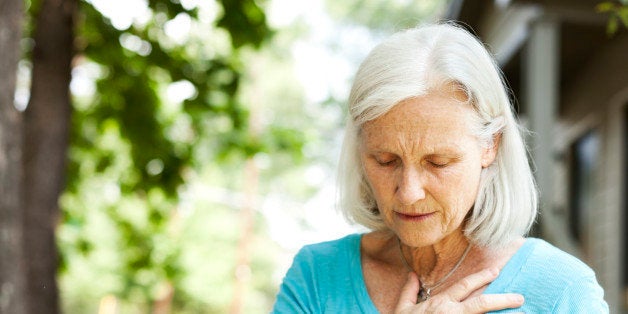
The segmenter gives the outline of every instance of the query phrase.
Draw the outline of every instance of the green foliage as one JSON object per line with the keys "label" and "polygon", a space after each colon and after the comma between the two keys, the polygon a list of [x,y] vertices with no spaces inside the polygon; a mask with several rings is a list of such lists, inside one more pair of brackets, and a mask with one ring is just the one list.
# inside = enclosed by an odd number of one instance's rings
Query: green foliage
{"label": "green foliage", "polygon": [[[60,281],[65,312],[96,312],[99,300],[110,294],[119,299],[122,313],[147,312],[171,285],[174,289],[173,307],[177,313],[225,312],[231,298],[235,259],[235,241],[239,236],[238,203],[226,205],[210,200],[186,202],[182,197],[200,178],[197,174],[211,170],[212,176],[202,180],[236,191],[242,188],[243,180],[233,180],[234,175],[240,176],[243,161],[261,153],[287,155],[294,164],[302,157],[304,136],[299,131],[280,125],[269,127],[257,135],[250,127],[250,105],[241,101],[242,79],[248,70],[243,54],[254,55],[272,38],[263,10],[253,0],[222,0],[222,14],[208,24],[202,21],[198,8],[188,9],[176,0],[150,0],[148,4],[152,17],[146,24],[135,23],[125,30],[118,29],[89,2],[81,1],[76,28],[77,62],[96,70],[95,93],[91,96],[74,96],[67,187],[60,201],[63,218],[57,234],[61,260]],[[256,303],[246,303],[247,307],[270,307],[274,293],[270,278],[273,260],[266,256],[272,249],[258,229],[255,238],[266,251],[254,253],[252,263],[259,275],[253,277],[251,295],[256,296]],[[187,40],[179,42],[165,33],[167,23],[181,16],[191,19],[193,27]],[[193,94],[180,102],[167,100],[167,88],[176,82],[183,82],[193,87]],[[31,13],[36,10],[38,1],[32,1]]]}
{"label": "green foliage", "polygon": [[[173,313],[227,313],[233,294],[237,244],[241,235],[240,211],[243,202],[244,164],[252,160],[259,170],[258,194],[260,199],[267,195],[280,195],[288,204],[284,212],[304,228],[309,227],[298,206],[317,191],[315,178],[308,181],[306,173],[311,168],[330,168],[338,154],[333,150],[343,119],[340,102],[331,96],[324,104],[308,103],[301,86],[296,82],[290,47],[305,31],[305,24],[298,20],[286,30],[270,30],[260,0],[215,0],[210,21],[201,7],[188,8],[179,0],[148,0],[150,15],[146,22],[136,22],[125,29],[118,29],[88,1],[81,1],[76,28],[77,67],[86,67],[95,73],[94,94],[74,96],[67,187],[60,201],[63,216],[57,233],[61,259],[60,282],[64,311],[70,313],[95,313],[103,296],[116,296],[120,313],[146,313],[173,288]],[[364,0],[329,2],[337,17],[348,23],[365,23],[382,31],[414,25],[429,12],[436,10],[437,1],[415,2]],[[251,276],[248,286],[245,313],[269,312],[276,290],[275,259],[280,250],[268,237],[260,204],[254,211],[255,228],[250,245]],[[178,19],[189,19],[191,26],[185,38],[174,38],[166,32],[169,24]],[[177,84],[190,86],[192,93],[169,99],[170,88]],[[31,10],[36,10],[40,0],[32,0]]]}
{"label": "green foliage", "polygon": [[229,31],[232,39],[232,43],[235,48],[239,48],[246,44],[250,43],[259,48],[263,40],[267,40],[271,33],[269,28],[267,27],[265,15],[261,8],[256,4],[254,0],[220,0],[222,5],[224,14],[218,21],[217,26],[224,28]]}
{"label": "green foliage", "polygon": [[628,0],[619,0],[617,1],[606,1],[599,3],[596,7],[596,11],[599,13],[604,13],[609,15],[607,26],[607,35],[612,36],[618,32],[620,24],[627,28],[628,28]]}
{"label": "green foliage", "polygon": [[361,25],[369,26],[372,29],[386,32],[390,32],[415,26],[420,22],[434,15],[448,1],[444,0],[434,0],[412,1],[396,0],[392,1],[380,0],[357,0],[339,1],[327,0],[326,3],[331,14],[338,19]]}

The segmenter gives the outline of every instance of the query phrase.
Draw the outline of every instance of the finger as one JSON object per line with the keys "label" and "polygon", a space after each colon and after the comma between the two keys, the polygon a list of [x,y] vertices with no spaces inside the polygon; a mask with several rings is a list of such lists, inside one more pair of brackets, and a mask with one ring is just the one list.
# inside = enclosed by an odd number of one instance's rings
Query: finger
{"label": "finger", "polygon": [[408,279],[406,283],[402,289],[398,303],[396,308],[396,312],[398,312],[413,306],[417,304],[417,294],[419,290],[419,281],[417,275],[413,272],[408,272]]}
{"label": "finger", "polygon": [[524,297],[519,294],[510,293],[508,294],[485,294],[465,300],[463,303],[465,309],[465,313],[484,313],[490,311],[495,311],[510,308],[517,308],[524,304]]}
{"label": "finger", "polygon": [[491,282],[498,276],[499,272],[498,268],[489,268],[473,274],[466,277],[456,283],[444,292],[448,295],[453,299],[457,301],[462,301],[472,292]]}

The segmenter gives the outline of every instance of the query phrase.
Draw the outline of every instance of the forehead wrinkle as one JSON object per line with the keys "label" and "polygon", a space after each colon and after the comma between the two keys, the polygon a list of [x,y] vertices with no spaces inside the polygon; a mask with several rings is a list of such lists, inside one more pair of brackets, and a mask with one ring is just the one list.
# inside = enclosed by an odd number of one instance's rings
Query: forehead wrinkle
{"label": "forehead wrinkle", "polygon": [[360,131],[362,142],[374,149],[383,149],[412,154],[418,152],[427,154],[444,152],[460,152],[464,145],[460,141],[466,141],[471,133],[470,127],[473,122],[470,119],[473,108],[470,104],[452,100],[452,95],[446,95],[442,93],[436,93],[425,97],[413,98],[402,101],[380,117],[363,124]]}
{"label": "forehead wrinkle", "polygon": [[460,138],[459,132],[454,133],[450,132],[442,132],[442,129],[438,131],[434,128],[428,128],[423,131],[417,130],[406,132],[408,128],[397,124],[386,124],[369,127],[365,134],[363,141],[368,149],[378,152],[390,152],[405,156],[413,157],[433,154],[444,155],[457,155],[464,149],[462,144],[458,141]]}

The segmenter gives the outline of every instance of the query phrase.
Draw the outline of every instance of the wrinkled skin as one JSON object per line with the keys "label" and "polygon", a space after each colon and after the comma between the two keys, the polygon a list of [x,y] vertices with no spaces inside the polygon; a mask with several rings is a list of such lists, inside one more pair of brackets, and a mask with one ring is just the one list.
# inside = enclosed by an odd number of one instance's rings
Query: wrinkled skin
{"label": "wrinkled skin", "polygon": [[[463,233],[464,220],[472,207],[478,192],[481,171],[495,161],[498,139],[489,147],[484,147],[472,132],[474,109],[465,101],[466,95],[449,85],[424,96],[408,99],[398,104],[382,116],[363,125],[360,134],[360,157],[367,181],[372,189],[381,217],[392,235],[399,238],[412,270],[406,282],[387,279],[391,264],[398,268],[397,274],[404,271],[398,250],[392,248],[396,241],[381,241],[382,245],[376,240],[362,244],[366,256],[363,264],[369,294],[381,297],[373,299],[377,306],[380,300],[397,300],[397,304],[382,301],[378,307],[383,312],[408,313],[483,313],[488,311],[517,307],[523,304],[523,296],[515,294],[481,295],[479,291],[498,276],[499,268],[516,249],[506,250],[504,254],[484,254],[480,248],[474,248],[466,262],[484,267],[478,269],[463,264],[457,275],[425,302],[416,304],[420,277],[422,282],[432,284],[449,272],[460,258],[469,242]],[[378,238],[365,236],[362,241]]]}

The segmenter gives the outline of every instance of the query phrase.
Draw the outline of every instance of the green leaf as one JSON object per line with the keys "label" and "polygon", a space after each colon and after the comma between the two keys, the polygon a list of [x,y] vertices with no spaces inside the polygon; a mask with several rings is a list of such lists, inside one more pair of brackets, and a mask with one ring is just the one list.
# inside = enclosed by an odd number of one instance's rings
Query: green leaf
{"label": "green leaf", "polygon": [[606,29],[607,35],[611,36],[615,34],[617,31],[619,22],[617,17],[614,15],[610,17],[607,26],[607,31]]}
{"label": "green leaf", "polygon": [[223,15],[218,21],[217,26],[221,27],[227,30],[231,34],[232,43],[235,48],[239,48],[250,43],[255,47],[260,47],[261,43],[270,37],[271,31],[267,25],[265,15],[261,8],[252,0],[220,0],[223,7]]}
{"label": "green leaf", "polygon": [[612,11],[614,9],[615,5],[611,2],[607,1],[608,2],[604,2],[597,4],[595,8],[597,12],[601,13],[608,12]]}
{"label": "green leaf", "polygon": [[628,7],[624,7],[620,9],[619,9],[617,13],[624,25],[624,26],[628,28]]}

